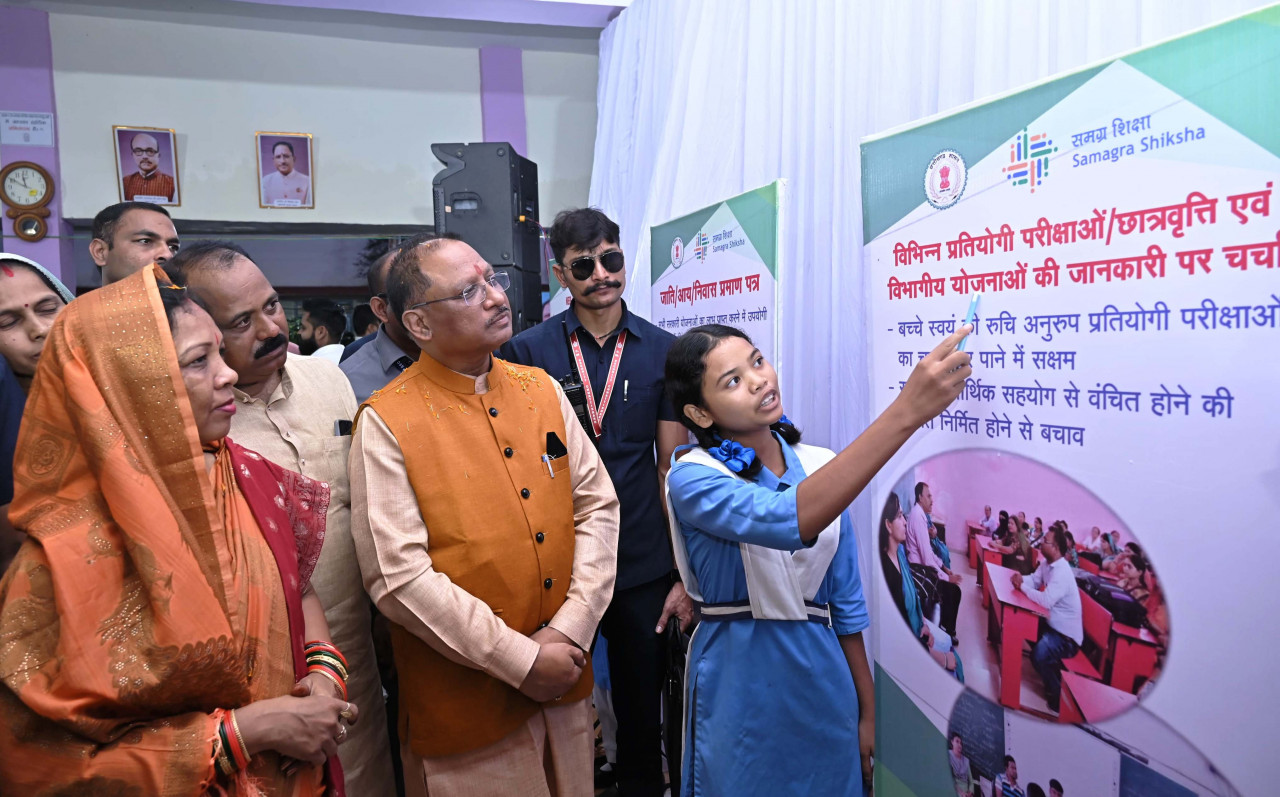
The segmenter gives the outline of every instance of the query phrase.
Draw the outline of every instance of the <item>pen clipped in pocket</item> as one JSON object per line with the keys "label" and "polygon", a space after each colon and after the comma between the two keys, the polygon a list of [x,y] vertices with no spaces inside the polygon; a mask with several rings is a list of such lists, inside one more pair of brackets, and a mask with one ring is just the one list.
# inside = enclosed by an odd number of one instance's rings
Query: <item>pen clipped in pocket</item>
{"label": "pen clipped in pocket", "polygon": [[568,466],[567,448],[555,432],[548,432],[546,436],[546,452],[542,458],[551,478],[555,478],[559,474],[565,472]]}

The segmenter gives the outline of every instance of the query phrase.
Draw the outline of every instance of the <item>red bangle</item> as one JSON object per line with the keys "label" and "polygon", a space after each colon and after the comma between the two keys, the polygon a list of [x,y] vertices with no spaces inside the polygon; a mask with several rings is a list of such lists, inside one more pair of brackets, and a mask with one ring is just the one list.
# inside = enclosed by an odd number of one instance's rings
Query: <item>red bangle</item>
{"label": "red bangle", "polygon": [[243,744],[235,730],[233,722],[233,712],[229,712],[222,718],[224,737],[227,741],[229,750],[238,770],[245,771],[248,767],[248,758],[247,751],[243,748]]}
{"label": "red bangle", "polygon": [[337,685],[344,701],[349,699],[345,683],[330,670],[320,665],[312,665],[308,667],[308,673],[318,673],[327,678]]}
{"label": "red bangle", "polygon": [[333,653],[340,660],[344,667],[349,666],[347,661],[341,652],[331,642],[327,642],[320,640],[313,640],[305,644],[304,651],[308,651],[314,648],[326,650]]}

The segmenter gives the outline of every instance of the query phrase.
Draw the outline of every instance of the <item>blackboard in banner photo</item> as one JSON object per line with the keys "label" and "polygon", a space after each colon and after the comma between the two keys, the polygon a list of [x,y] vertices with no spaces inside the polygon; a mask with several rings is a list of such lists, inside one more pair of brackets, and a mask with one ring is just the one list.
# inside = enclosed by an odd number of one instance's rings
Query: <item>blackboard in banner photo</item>
{"label": "blackboard in banner photo", "polygon": [[968,690],[959,695],[953,708],[948,727],[948,746],[953,734],[958,734],[961,740],[963,755],[969,759],[975,773],[980,774],[988,780],[994,780],[995,776],[1004,770],[1003,759],[1005,755],[1005,725],[1004,710],[998,705]]}

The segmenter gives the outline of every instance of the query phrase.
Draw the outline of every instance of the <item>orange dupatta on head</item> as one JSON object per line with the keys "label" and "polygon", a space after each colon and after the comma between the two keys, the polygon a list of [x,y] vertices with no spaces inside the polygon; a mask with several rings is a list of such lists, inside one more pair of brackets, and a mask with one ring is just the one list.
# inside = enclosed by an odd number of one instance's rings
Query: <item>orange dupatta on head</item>
{"label": "orange dupatta on head", "polygon": [[157,268],[152,267],[72,302],[52,327],[30,394],[19,437],[11,521],[30,536],[0,585],[0,782],[25,794],[191,795],[212,783],[213,709],[248,703],[250,672],[232,619],[233,569],[156,282]]}

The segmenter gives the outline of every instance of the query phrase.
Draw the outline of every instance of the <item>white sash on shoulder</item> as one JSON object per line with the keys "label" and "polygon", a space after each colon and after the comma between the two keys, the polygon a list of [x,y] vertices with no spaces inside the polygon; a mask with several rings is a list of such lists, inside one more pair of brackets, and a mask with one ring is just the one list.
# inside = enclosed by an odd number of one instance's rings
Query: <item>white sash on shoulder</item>
{"label": "white sash on shoulder", "polygon": [[[746,543],[739,543],[747,582],[752,616],[756,619],[785,620],[808,620],[813,612],[804,602],[813,600],[834,557],[839,542],[840,520],[838,516],[818,537],[814,545],[792,553]],[[677,566],[687,592],[694,601],[705,603],[690,563],[671,499],[668,479],[665,497],[668,512],[669,528]],[[741,478],[702,447],[694,447],[672,466],[672,471],[679,467],[701,465],[736,478]],[[820,447],[798,444],[793,449],[808,476],[835,457],[834,452]]]}

